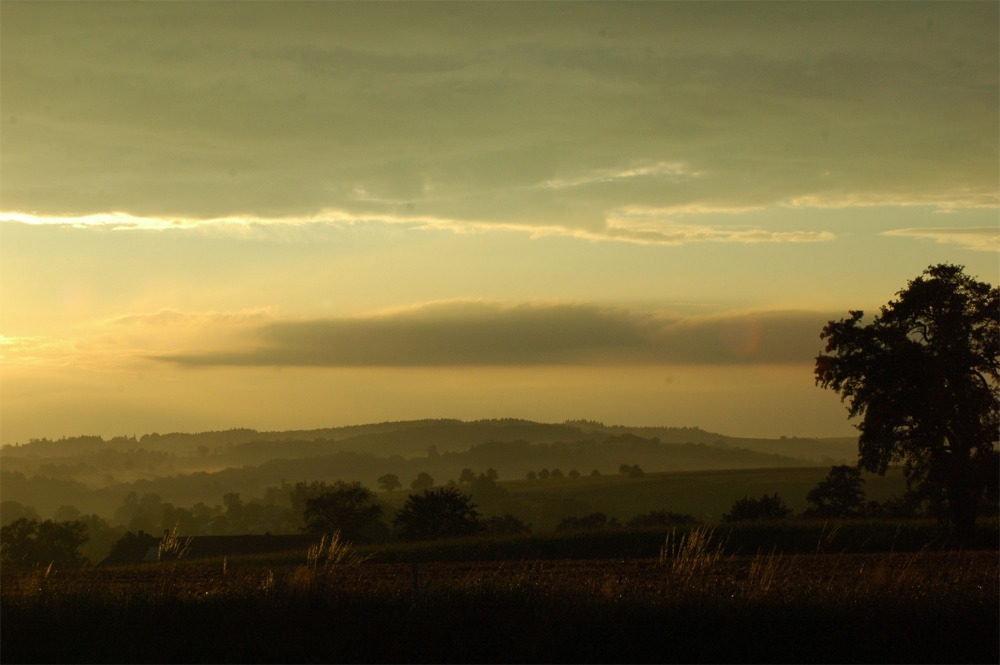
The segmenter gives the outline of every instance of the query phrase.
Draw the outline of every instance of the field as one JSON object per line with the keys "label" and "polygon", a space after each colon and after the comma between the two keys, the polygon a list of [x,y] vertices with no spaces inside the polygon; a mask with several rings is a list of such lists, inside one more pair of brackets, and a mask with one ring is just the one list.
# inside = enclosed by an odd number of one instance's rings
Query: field
{"label": "field", "polygon": [[[996,525],[984,529],[986,549],[951,549],[943,541],[904,551],[879,547],[848,548],[838,526],[813,527],[813,551],[753,549],[746,533],[698,528],[656,534],[660,550],[651,556],[561,558],[554,539],[529,546],[550,557],[518,558],[492,541],[365,552],[344,548],[309,558],[303,553],[281,560],[183,561],[128,567],[2,574],[3,662],[996,662],[999,647]],[[907,540],[901,529],[882,524],[880,544]],[[645,539],[623,531],[617,535],[622,552]]]}
{"label": "field", "polygon": [[[618,474],[572,480],[526,481],[507,481],[500,484],[515,496],[535,505],[558,502],[577,503],[588,506],[624,520],[655,508],[664,508],[679,513],[686,513],[706,522],[717,521],[730,509],[734,502],[746,496],[758,497],[764,494],[778,493],[796,514],[809,507],[805,497],[819,482],[824,481],[830,467],[817,467],[671,472],[651,472],[640,478],[628,478]],[[894,467],[884,476],[864,474],[866,499],[880,501],[902,495],[906,488],[902,470]],[[535,526],[542,528],[549,526],[543,522]]]}

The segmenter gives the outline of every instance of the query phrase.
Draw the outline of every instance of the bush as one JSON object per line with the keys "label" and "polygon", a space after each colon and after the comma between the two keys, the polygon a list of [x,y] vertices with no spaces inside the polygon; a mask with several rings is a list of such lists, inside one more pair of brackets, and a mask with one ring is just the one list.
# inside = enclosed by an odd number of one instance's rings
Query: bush
{"label": "bush", "polygon": [[641,529],[662,527],[695,525],[699,522],[691,514],[681,514],[663,510],[655,510],[644,514],[638,515],[629,520],[625,525],[631,528],[641,528]]}
{"label": "bush", "polygon": [[760,520],[773,520],[786,518],[792,513],[777,493],[770,495],[764,495],[758,498],[745,497],[735,502],[728,513],[722,516],[724,521],[729,522]]}
{"label": "bush", "polygon": [[617,520],[613,518],[609,521],[606,514],[599,512],[595,512],[586,516],[580,517],[567,517],[562,519],[556,527],[556,531],[594,529],[598,529],[610,526],[618,526]]}

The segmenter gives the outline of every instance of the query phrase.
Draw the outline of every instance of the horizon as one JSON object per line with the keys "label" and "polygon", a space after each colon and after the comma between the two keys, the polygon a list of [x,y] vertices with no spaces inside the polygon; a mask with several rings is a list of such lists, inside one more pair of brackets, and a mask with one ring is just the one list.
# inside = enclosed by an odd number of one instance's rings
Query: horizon
{"label": "horizon", "polygon": [[152,437],[191,436],[222,434],[229,432],[252,432],[263,435],[290,434],[307,434],[329,430],[347,430],[377,427],[426,423],[450,423],[467,424],[512,422],[524,424],[547,426],[561,425],[580,427],[591,426],[611,430],[692,430],[704,434],[717,435],[727,439],[776,440],[813,440],[857,438],[857,435],[847,436],[819,437],[794,435],[784,435],[777,437],[746,437],[736,436],[723,432],[697,426],[652,425],[647,426],[618,423],[608,423],[586,419],[571,419],[559,422],[548,422],[507,417],[468,420],[449,418],[425,418],[371,422],[362,422],[305,429],[269,430],[261,430],[245,427],[235,427],[198,431],[135,432],[131,434],[121,434],[110,436],[91,433],[84,433],[56,438],[44,437],[34,437],[26,441],[0,442],[0,446],[20,447],[38,442],[69,440],[97,437],[108,443],[118,439],[133,440],[139,442]]}
{"label": "horizon", "polygon": [[509,417],[544,422],[590,419],[636,426],[695,427],[750,438],[857,436],[838,395],[815,385],[812,372],[823,326],[857,308],[872,314],[930,265],[952,263],[990,284],[1000,283],[1000,6],[996,3],[135,3],[6,1],[0,4],[0,171],[0,443],[93,434],[106,438],[138,432],[307,429],[425,418],[469,420]]}

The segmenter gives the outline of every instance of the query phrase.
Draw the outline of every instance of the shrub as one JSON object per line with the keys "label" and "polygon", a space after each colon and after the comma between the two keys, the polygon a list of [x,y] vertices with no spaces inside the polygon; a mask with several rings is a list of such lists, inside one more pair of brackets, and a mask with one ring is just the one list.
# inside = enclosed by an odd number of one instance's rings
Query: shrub
{"label": "shrub", "polygon": [[722,516],[724,521],[729,522],[760,520],[773,520],[786,518],[792,513],[777,493],[770,495],[764,495],[759,498],[745,497],[735,502],[728,513]]}

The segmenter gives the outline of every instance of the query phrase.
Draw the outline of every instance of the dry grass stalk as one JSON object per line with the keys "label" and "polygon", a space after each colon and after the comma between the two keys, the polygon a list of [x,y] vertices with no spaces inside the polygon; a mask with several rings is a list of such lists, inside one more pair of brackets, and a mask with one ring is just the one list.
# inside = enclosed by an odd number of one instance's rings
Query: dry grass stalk
{"label": "dry grass stalk", "polygon": [[660,551],[659,562],[664,565],[669,564],[672,573],[688,580],[711,569],[722,557],[722,542],[713,543],[715,534],[714,529],[699,527],[691,530],[679,537],[676,529],[672,529],[667,535],[663,546]]}
{"label": "dry grass stalk", "polygon": [[166,533],[159,543],[157,550],[157,561],[170,560],[179,560],[185,557],[190,549],[193,537],[182,538],[177,535],[178,526],[176,524],[172,531]]}

